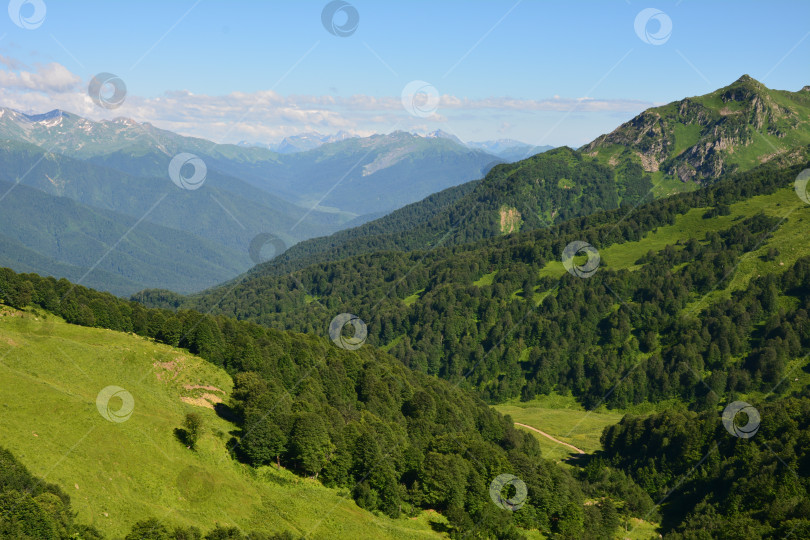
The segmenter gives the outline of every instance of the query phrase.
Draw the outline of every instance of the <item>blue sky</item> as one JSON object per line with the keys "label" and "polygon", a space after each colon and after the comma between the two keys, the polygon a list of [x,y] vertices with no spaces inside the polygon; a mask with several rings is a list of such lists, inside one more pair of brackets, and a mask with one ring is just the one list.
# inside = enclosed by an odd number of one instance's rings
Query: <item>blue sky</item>
{"label": "blue sky", "polygon": [[[718,1],[695,0],[642,2],[634,0],[574,1],[350,1],[360,18],[355,32],[345,38],[331,35],[321,22],[325,1],[91,1],[43,0],[45,18],[37,29],[18,28],[8,16],[0,20],[0,87],[0,104],[35,112],[59,106],[95,118],[128,116],[164,127],[225,142],[248,140],[265,141],[304,131],[334,132],[341,129],[357,133],[444,129],[468,141],[511,137],[535,143],[580,145],[609,130],[649,106],[707,92],[728,84],[746,72],[773,88],[797,90],[810,82],[810,2]],[[94,106],[86,96],[87,82],[98,72],[113,72],[127,83],[127,101],[112,112]],[[441,97],[431,116],[410,116],[400,102],[403,88],[414,79],[428,82]],[[635,17],[645,8],[655,8],[671,21],[672,30],[659,45],[646,43],[634,30]],[[653,18],[645,28],[655,39],[661,18]],[[35,5],[22,5],[23,19],[31,19]]]}

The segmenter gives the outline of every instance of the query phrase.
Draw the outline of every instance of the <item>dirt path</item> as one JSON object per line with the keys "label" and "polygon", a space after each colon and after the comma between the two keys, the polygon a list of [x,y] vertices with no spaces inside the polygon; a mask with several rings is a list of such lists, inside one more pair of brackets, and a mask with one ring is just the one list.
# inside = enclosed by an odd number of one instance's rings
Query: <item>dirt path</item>
{"label": "dirt path", "polygon": [[523,427],[531,430],[536,432],[557,443],[565,446],[571,449],[580,454],[585,454],[584,451],[570,444],[564,442],[538,429],[528,425],[516,422],[515,421],[515,425]]}

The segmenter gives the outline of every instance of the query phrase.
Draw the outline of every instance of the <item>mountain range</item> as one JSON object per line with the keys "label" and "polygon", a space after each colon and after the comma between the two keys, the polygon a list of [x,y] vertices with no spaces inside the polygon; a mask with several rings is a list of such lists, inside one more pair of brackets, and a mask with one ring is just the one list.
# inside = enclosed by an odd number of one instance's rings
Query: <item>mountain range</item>
{"label": "mountain range", "polygon": [[[509,162],[518,161],[554,148],[550,145],[538,146],[532,145],[513,139],[500,139],[488,141],[472,141],[465,143],[456,136],[439,129],[434,131],[411,133],[426,138],[445,138],[472,149],[481,150]],[[337,133],[325,135],[317,132],[310,132],[286,137],[277,143],[252,143],[245,141],[240,142],[237,146],[265,148],[283,154],[302,152],[315,149],[325,144],[341,141],[352,138],[363,138],[343,131],[338,131]]]}
{"label": "mountain range", "polygon": [[[122,262],[111,247],[124,247],[137,240],[137,235],[114,236],[119,227],[103,227],[103,238],[51,243],[20,235],[5,240],[15,246],[4,253],[4,264],[19,270],[30,270],[78,279],[86,274],[84,283],[125,296],[143,288],[164,287],[184,292],[198,290],[233,277],[259,261],[249,248],[256,237],[271,235],[287,246],[364,222],[430,194],[434,186],[452,186],[481,177],[498,158],[448,141],[400,133],[363,139],[349,139],[320,146],[315,150],[285,155],[265,149],[218,144],[198,138],[186,137],[126,118],[96,122],[59,110],[32,116],[9,109],[0,109],[0,159],[3,163],[2,180],[11,184],[6,188],[12,201],[17,183],[40,190],[44,202],[24,208],[26,218],[33,223],[50,221],[51,217],[39,215],[45,207],[65,205],[48,197],[66,198],[77,204],[69,221],[85,232],[97,226],[98,210],[114,222],[132,224],[141,221],[157,225],[147,249],[130,251],[136,261]],[[192,191],[180,190],[170,181],[168,169],[173,157],[183,151],[200,157],[207,170],[202,188]],[[1,219],[7,231],[21,217],[6,211]],[[279,245],[264,256],[278,255]],[[214,247],[220,256],[204,255]],[[178,239],[182,237],[186,249],[178,249]]]}
{"label": "mountain range", "polygon": [[[647,110],[623,125],[576,151],[564,147],[548,151],[518,162],[495,166],[484,180],[448,189],[375,220],[327,237],[308,240],[295,246],[282,256],[251,271],[279,275],[318,262],[325,262],[378,250],[410,250],[453,245],[558,224],[575,217],[624,206],[633,207],[645,201],[695,189],[713,182],[720,177],[714,174],[679,176],[675,170],[702,151],[720,166],[720,175],[746,171],[767,162],[787,166],[807,160],[810,142],[810,93],[806,88],[796,92],[772,90],[746,75],[731,84],[709,94]],[[666,147],[671,156],[653,168],[648,157]],[[656,119],[656,127],[641,128]],[[734,139],[730,132],[742,134]]]}
{"label": "mountain range", "polygon": [[[707,114],[699,144],[689,146],[688,115],[670,127],[673,144],[684,147],[672,160],[711,142],[724,171],[680,178],[678,165],[645,171],[643,141],[617,157],[561,147],[514,164],[498,164],[482,179],[447,189],[352,231],[308,243],[313,248],[258,266],[238,279],[196,295],[147,290],[128,301],[66,281],[0,269],[0,327],[8,450],[0,450],[0,503],[14,512],[0,517],[0,535],[40,530],[39,538],[102,537],[97,527],[116,537],[199,538],[203,526],[212,538],[258,538],[331,537],[632,538],[805,538],[810,532],[809,438],[810,428],[810,207],[805,190],[810,162],[804,121],[774,136],[756,114],[734,129],[740,136],[719,150],[709,135],[726,136],[724,119]],[[754,111],[769,99],[791,101],[782,118],[803,118],[802,92],[781,95],[743,78],[716,94],[731,97],[756,89],[739,108]],[[97,419],[122,412],[95,396],[110,381],[130,387],[136,406],[113,423]],[[793,140],[790,147],[746,161],[761,136]],[[46,193],[25,184],[7,193],[23,211]],[[655,191],[656,181],[685,187],[680,194]],[[19,152],[35,154],[36,147],[17,142]],[[112,496],[109,481],[121,478]],[[89,417],[100,423],[88,432]]]}

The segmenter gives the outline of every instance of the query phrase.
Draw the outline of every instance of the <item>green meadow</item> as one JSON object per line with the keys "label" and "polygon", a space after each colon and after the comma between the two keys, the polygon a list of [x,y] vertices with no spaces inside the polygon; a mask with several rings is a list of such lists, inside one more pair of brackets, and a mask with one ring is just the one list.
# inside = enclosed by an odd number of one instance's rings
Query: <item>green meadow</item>
{"label": "green meadow", "polygon": [[[122,537],[134,522],[153,516],[171,525],[195,525],[207,531],[216,525],[237,526],[244,531],[290,532],[315,538],[370,538],[413,539],[438,537],[444,519],[434,512],[425,512],[416,518],[391,520],[360,509],[347,493],[325,488],[316,480],[303,478],[275,467],[253,469],[232,459],[225,446],[236,426],[218,416],[212,408],[217,401],[227,401],[232,388],[231,376],[208,362],[182,351],[134,335],[66,324],[54,317],[0,307],[0,445],[11,451],[34,474],[60,486],[70,495],[78,523],[92,524],[109,537]],[[100,390],[115,385],[130,393],[135,403],[130,417],[121,423],[104,419],[95,404]],[[194,411],[202,414],[205,428],[195,451],[185,447],[173,432],[182,426],[185,413]],[[108,407],[114,416],[125,402],[119,397],[112,397]]]}

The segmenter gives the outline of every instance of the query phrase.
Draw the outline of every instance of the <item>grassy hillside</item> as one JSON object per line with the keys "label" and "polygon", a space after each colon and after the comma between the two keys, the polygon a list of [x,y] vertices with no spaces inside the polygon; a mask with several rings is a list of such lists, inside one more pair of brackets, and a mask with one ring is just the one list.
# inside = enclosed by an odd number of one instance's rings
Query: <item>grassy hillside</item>
{"label": "grassy hillside", "polygon": [[[2,307],[0,311],[0,433],[0,445],[12,451],[34,474],[59,485],[71,496],[78,522],[93,525],[108,536],[124,536],[134,522],[152,516],[174,525],[195,525],[206,531],[218,524],[266,532],[288,531],[320,538],[438,538],[430,524],[445,522],[437,513],[424,513],[416,518],[389,519],[358,508],[354,502],[314,481],[271,466],[254,469],[234,461],[224,446],[235,426],[219,417],[212,409],[212,403],[229,397],[233,384],[229,374],[192,354],[130,334],[66,324],[54,316]],[[133,395],[136,407],[130,419],[119,424],[105,420],[96,409],[96,395],[109,384],[123,387]],[[184,414],[193,411],[202,413],[206,428],[195,452],[179,442],[172,431],[182,426]]]}
{"label": "grassy hillside", "polygon": [[688,98],[659,107],[649,109],[610,133],[599,137],[581,150],[607,163],[633,162],[642,166],[646,172],[657,173],[656,180],[677,190],[675,181],[704,183],[713,181],[725,174],[747,170],[773,160],[789,164],[807,159],[807,147],[810,142],[810,88],[806,87],[797,92],[771,89],[745,74],[732,84],[705,95]]}

